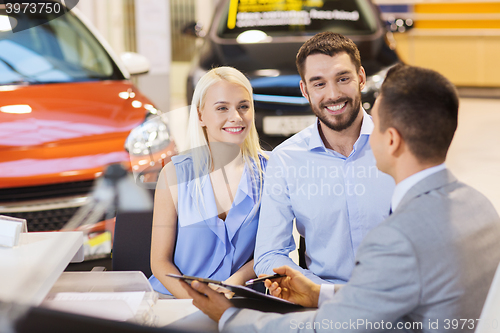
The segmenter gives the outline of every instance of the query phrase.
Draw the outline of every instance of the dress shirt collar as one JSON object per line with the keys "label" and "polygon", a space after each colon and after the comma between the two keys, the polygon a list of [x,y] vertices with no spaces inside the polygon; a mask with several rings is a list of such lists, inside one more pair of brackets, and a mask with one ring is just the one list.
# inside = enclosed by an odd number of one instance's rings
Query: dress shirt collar
{"label": "dress shirt collar", "polygon": [[[309,143],[308,150],[310,151],[317,148],[320,148],[326,152],[326,148],[323,142],[319,133],[319,120],[320,119],[316,118],[316,123],[312,127],[312,131]],[[365,110],[362,108],[363,113],[363,117],[361,129],[360,136],[365,135],[369,135],[372,133],[374,126],[371,116],[367,114]]]}
{"label": "dress shirt collar", "polygon": [[314,123],[311,127],[311,137],[310,137],[308,150],[310,151],[317,148],[322,148],[322,150],[326,150],[325,146],[323,142],[319,133],[319,128],[320,124],[318,118],[316,118],[315,125]]}
{"label": "dress shirt collar", "polygon": [[374,128],[374,124],[371,116],[367,114],[367,113],[363,108],[363,118],[362,125],[360,133],[360,137],[362,135],[371,135],[372,132]]}
{"label": "dress shirt collar", "polygon": [[393,212],[397,209],[397,207],[405,195],[412,187],[425,178],[435,173],[445,169],[446,165],[443,163],[433,167],[428,168],[410,176],[402,181],[396,185],[392,199],[391,204],[391,208]]}

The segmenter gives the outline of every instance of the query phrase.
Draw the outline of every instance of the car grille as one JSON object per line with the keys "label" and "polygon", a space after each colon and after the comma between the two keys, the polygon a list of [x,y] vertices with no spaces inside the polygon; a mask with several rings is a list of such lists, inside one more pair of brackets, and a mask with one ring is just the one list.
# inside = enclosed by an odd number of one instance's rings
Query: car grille
{"label": "car grille", "polygon": [[6,203],[40,200],[44,200],[52,198],[58,198],[72,196],[87,195],[92,189],[95,180],[86,180],[88,181],[83,181],[63,183],[29,187],[9,188],[0,189],[0,206]]}
{"label": "car grille", "polygon": [[38,186],[0,189],[0,214],[25,219],[27,219],[28,231],[51,231],[61,229],[80,207],[86,203],[87,197],[92,189],[94,181],[84,181]]}
{"label": "car grille", "polygon": [[72,217],[79,207],[73,207],[67,208],[50,210],[29,212],[17,212],[1,213],[5,215],[25,219],[27,220],[28,228],[29,232],[36,231],[49,231],[58,230],[62,228],[68,220]]}

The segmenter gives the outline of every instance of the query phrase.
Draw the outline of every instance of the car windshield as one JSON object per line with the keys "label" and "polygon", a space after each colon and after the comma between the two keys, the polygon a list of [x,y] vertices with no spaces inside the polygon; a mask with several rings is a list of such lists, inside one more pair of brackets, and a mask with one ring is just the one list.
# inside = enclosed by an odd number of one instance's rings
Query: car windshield
{"label": "car windshield", "polygon": [[313,34],[324,31],[331,31],[347,35],[365,35],[374,33],[377,28],[377,18],[370,4],[365,0],[228,0],[218,25],[218,36],[224,38],[237,38],[247,31],[252,31],[254,36],[259,36],[254,32],[274,37],[283,36]]}
{"label": "car windshield", "polygon": [[5,9],[0,9],[0,85],[75,82],[114,79],[123,79],[123,76],[116,67],[105,50],[85,26],[71,12],[53,19],[50,14],[30,14],[21,12],[17,14],[8,14],[14,17],[16,25],[27,26],[32,26],[41,21],[48,22],[19,32],[12,32]]}

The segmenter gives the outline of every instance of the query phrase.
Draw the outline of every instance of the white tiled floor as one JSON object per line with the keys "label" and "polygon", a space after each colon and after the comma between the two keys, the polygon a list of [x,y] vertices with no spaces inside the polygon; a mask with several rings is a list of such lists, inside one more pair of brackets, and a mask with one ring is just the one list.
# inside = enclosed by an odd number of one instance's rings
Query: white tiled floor
{"label": "white tiled floor", "polygon": [[500,211],[500,99],[479,99],[463,98],[460,101],[459,122],[458,128],[451,146],[446,163],[448,167],[459,179],[475,188],[487,196],[492,202],[499,213]]}

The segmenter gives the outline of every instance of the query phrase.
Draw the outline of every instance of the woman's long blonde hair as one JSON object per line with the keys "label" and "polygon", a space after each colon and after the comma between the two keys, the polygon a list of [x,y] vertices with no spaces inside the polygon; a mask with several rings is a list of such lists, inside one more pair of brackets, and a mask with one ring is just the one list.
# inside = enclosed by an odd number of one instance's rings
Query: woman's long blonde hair
{"label": "woman's long blonde hair", "polygon": [[[200,123],[199,117],[199,113],[204,106],[207,90],[214,84],[223,80],[241,86],[249,93],[250,99],[250,111],[255,115],[253,96],[253,90],[249,81],[246,76],[236,69],[231,67],[224,66],[211,69],[200,80],[197,84],[194,92],[190,109],[188,128],[189,148],[188,152],[191,153],[193,161],[196,193],[196,201],[204,206],[204,200],[199,200],[202,196],[202,179],[207,179],[202,177],[212,171],[213,165],[213,161],[207,136]],[[254,119],[251,123],[250,128],[241,148],[242,157],[251,175],[253,184],[259,183],[259,202],[262,194],[263,171],[259,156],[260,155],[267,159],[268,157],[261,148],[258,135],[256,128]]]}

